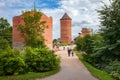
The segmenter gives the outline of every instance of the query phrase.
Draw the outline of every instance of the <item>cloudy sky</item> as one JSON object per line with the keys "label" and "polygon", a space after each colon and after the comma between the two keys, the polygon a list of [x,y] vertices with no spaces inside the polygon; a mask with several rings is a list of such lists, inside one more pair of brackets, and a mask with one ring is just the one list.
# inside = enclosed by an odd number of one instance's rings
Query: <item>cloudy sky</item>
{"label": "cloudy sky", "polygon": [[100,2],[102,1],[107,4],[109,4],[109,0],[0,0],[0,17],[4,17],[4,18],[8,19],[8,20],[12,27],[12,19],[13,17],[21,14],[21,11],[28,10],[29,10],[33,9],[34,5],[34,1],[36,4],[36,8],[44,13],[48,16],[52,16],[53,18],[53,38],[59,38],[60,36],[60,19],[64,14],[66,11],[68,14],[72,19],[72,38],[75,38],[81,30],[81,28],[85,27],[93,29],[95,33],[99,28],[99,24],[100,25],[98,17],[98,13],[95,11],[102,8],[101,7],[104,5]]}

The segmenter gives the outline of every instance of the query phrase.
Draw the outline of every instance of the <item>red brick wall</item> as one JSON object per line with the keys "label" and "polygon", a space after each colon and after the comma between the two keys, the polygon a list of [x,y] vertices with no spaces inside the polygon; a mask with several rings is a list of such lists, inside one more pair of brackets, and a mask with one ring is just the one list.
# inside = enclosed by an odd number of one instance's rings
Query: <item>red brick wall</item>
{"label": "red brick wall", "polygon": [[[21,47],[25,44],[22,43],[24,43],[24,39],[21,37],[19,32],[18,29],[19,24],[24,24],[23,17],[24,16],[17,16],[13,17],[13,32],[12,33],[13,37],[13,41],[12,39],[13,43],[13,47],[15,48],[18,47],[22,46]],[[45,43],[48,47],[52,47],[52,17],[47,17],[47,16],[43,14],[41,18],[41,20],[46,21],[46,25],[49,27],[45,30],[45,33],[43,34],[45,38]]]}
{"label": "red brick wall", "polygon": [[24,40],[25,39],[21,38],[20,33],[18,30],[18,25],[23,24],[24,24],[23,17],[21,16],[15,16],[13,19],[13,29],[12,27],[13,31],[12,33],[13,37],[13,42],[24,42]]}
{"label": "red brick wall", "polygon": [[61,32],[60,30],[61,34],[60,32],[61,38],[59,39],[67,43],[71,43],[71,27],[72,25],[71,20],[60,20]]}
{"label": "red brick wall", "polygon": [[45,33],[43,34],[45,38],[45,44],[49,46],[50,45],[52,45],[52,25],[53,27],[52,22],[52,17],[48,17],[45,15],[44,14],[41,18],[41,20],[46,21],[46,25],[49,27],[45,30]]}

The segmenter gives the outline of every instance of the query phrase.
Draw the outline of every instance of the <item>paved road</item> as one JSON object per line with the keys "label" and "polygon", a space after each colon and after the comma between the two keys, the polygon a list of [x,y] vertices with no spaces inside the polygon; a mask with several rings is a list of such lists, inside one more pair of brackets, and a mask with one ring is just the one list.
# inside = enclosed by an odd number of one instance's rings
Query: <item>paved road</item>
{"label": "paved road", "polygon": [[61,67],[60,73],[59,71],[57,74],[50,76],[46,78],[40,79],[36,79],[39,80],[99,80],[95,78],[94,78],[86,68],[79,60],[75,54],[72,58],[72,56],[68,57],[67,52],[66,50],[62,51],[64,50],[56,52],[57,55],[61,57],[61,65],[60,63]]}

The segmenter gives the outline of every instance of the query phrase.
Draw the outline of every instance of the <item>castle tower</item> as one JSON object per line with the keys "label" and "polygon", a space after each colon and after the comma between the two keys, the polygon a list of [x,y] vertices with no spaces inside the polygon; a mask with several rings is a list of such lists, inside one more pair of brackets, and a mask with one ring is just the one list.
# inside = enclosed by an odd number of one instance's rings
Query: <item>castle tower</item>
{"label": "castle tower", "polygon": [[65,42],[66,43],[71,43],[71,32],[72,20],[68,15],[66,12],[60,20],[60,27],[61,25],[60,33],[61,31],[60,36],[60,40]]}
{"label": "castle tower", "polygon": [[[13,28],[12,36],[13,40],[12,38],[13,48],[18,48],[23,49],[24,47],[24,40],[21,36],[19,31],[18,30],[19,25],[22,24],[24,25],[24,20],[23,15],[19,15],[21,16],[17,16],[13,17],[13,26],[12,30]],[[51,50],[52,48],[52,17],[49,17],[42,13],[41,20],[42,21],[46,21],[46,26],[48,26],[47,30],[46,28],[45,31],[43,34],[43,35],[45,39],[45,43]],[[31,11],[30,14],[34,13],[35,12]]]}

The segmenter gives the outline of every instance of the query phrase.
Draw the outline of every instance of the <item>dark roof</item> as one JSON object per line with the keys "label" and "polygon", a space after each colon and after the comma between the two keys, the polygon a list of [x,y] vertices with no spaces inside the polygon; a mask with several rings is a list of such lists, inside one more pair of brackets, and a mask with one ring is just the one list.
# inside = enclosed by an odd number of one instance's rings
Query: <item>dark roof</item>
{"label": "dark roof", "polygon": [[60,20],[71,20],[71,19],[68,15],[66,12]]}

